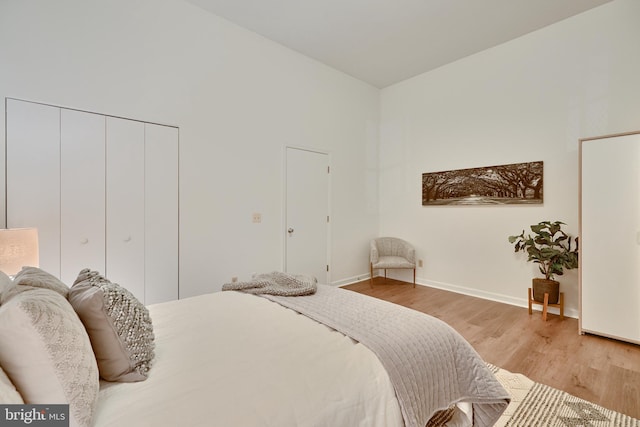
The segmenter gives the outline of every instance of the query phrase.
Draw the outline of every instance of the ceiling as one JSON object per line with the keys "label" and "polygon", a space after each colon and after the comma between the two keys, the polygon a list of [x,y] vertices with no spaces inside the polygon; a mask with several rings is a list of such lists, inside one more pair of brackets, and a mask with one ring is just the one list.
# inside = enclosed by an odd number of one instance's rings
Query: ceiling
{"label": "ceiling", "polygon": [[303,54],[379,88],[385,87],[510,40],[605,3],[612,0],[187,0],[206,10]]}

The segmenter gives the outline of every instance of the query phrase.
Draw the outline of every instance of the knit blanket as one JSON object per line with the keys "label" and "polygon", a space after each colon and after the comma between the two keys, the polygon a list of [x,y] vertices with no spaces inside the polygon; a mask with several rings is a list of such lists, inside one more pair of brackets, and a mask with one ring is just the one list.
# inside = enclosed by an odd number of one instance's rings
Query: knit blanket
{"label": "knit blanket", "polygon": [[237,282],[227,283],[222,286],[222,291],[227,291],[232,290],[254,294],[265,294],[283,296],[302,296],[316,293],[316,281],[315,277],[304,275],[297,275],[279,272],[272,272],[255,275],[249,282]]}
{"label": "knit blanket", "polygon": [[468,342],[452,328],[440,320],[408,308],[353,292],[324,285],[317,285],[316,293],[305,297],[289,298],[265,294],[260,295],[328,326],[358,341],[367,347],[377,356],[389,375],[398,399],[406,427],[424,427],[435,412],[447,408],[455,402],[472,402],[474,426],[493,426],[508,405],[510,396]]}

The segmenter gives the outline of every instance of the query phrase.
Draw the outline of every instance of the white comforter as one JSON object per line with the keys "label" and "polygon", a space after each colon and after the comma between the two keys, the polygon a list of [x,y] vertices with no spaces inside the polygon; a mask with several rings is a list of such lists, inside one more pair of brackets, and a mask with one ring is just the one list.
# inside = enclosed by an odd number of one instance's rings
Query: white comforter
{"label": "white comforter", "polygon": [[317,285],[317,293],[302,297],[263,296],[345,334],[366,346],[376,355],[388,373],[395,390],[403,416],[406,427],[424,427],[436,411],[447,408],[453,403],[470,402],[473,406],[473,426],[492,427],[509,404],[510,397],[478,354],[466,340],[450,326],[440,320],[411,309],[382,300],[324,285]]}
{"label": "white comforter", "polygon": [[234,427],[343,426],[390,427],[403,425],[400,409],[388,376],[378,359],[369,349],[338,332],[263,298],[235,292],[223,292],[149,306],[156,337],[156,357],[147,380],[139,383],[102,383],[95,419],[95,427],[116,426],[179,426]]}

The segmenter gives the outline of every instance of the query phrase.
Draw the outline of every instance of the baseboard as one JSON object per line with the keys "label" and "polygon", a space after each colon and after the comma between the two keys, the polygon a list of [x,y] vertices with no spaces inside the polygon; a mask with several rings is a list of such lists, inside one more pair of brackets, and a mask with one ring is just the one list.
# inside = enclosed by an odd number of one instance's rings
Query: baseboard
{"label": "baseboard", "polygon": [[[464,295],[471,296],[493,301],[520,307],[528,308],[528,302],[527,298],[517,298],[506,295],[445,283],[441,282],[426,280],[420,278],[416,278],[416,284],[422,286],[434,288],[458,293]],[[331,283],[332,286],[340,287],[345,286],[370,279],[370,274],[362,274]],[[578,310],[565,307],[564,313],[566,317],[578,318],[579,314]],[[553,307],[548,307],[548,313],[559,315],[559,308]],[[532,307],[534,311],[542,312],[542,306],[535,304]]]}
{"label": "baseboard", "polygon": [[[416,278],[416,282],[418,285],[440,289],[493,301],[520,307],[528,308],[528,298],[518,298],[496,293],[455,285],[434,281],[427,281],[423,279]],[[578,318],[578,310],[565,307],[564,314],[567,317]],[[549,307],[547,312],[559,315],[559,308],[553,307]],[[542,306],[535,304],[532,307],[534,311],[542,311]]]}
{"label": "baseboard", "polygon": [[371,274],[367,273],[365,274],[359,275],[337,281],[331,282],[330,285],[333,286],[340,287],[345,286],[363,281],[364,280],[368,280],[370,279],[370,275]]}

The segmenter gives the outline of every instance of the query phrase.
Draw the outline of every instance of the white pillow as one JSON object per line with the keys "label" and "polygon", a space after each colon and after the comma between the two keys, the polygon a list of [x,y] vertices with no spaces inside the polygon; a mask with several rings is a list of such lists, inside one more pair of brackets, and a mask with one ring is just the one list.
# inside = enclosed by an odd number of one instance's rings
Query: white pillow
{"label": "white pillow", "polygon": [[0,272],[0,305],[1,303],[1,297],[4,292],[13,286],[13,283],[11,279],[8,275],[1,271]]}
{"label": "white pillow", "polygon": [[57,292],[47,289],[31,289],[14,295],[0,307],[0,363],[26,403],[31,404],[70,404],[70,427],[87,427],[91,426],[98,395],[99,383],[98,369],[87,332],[68,301]]}
{"label": "white pillow", "polygon": [[13,284],[17,286],[28,286],[40,288],[50,289],[59,293],[64,297],[67,298],[69,287],[62,282],[57,278],[51,274],[39,268],[35,267],[25,266],[14,276]]}
{"label": "white pillow", "polygon": [[16,389],[14,385],[8,377],[2,368],[0,366],[0,403],[5,404],[25,404],[22,398]]}

